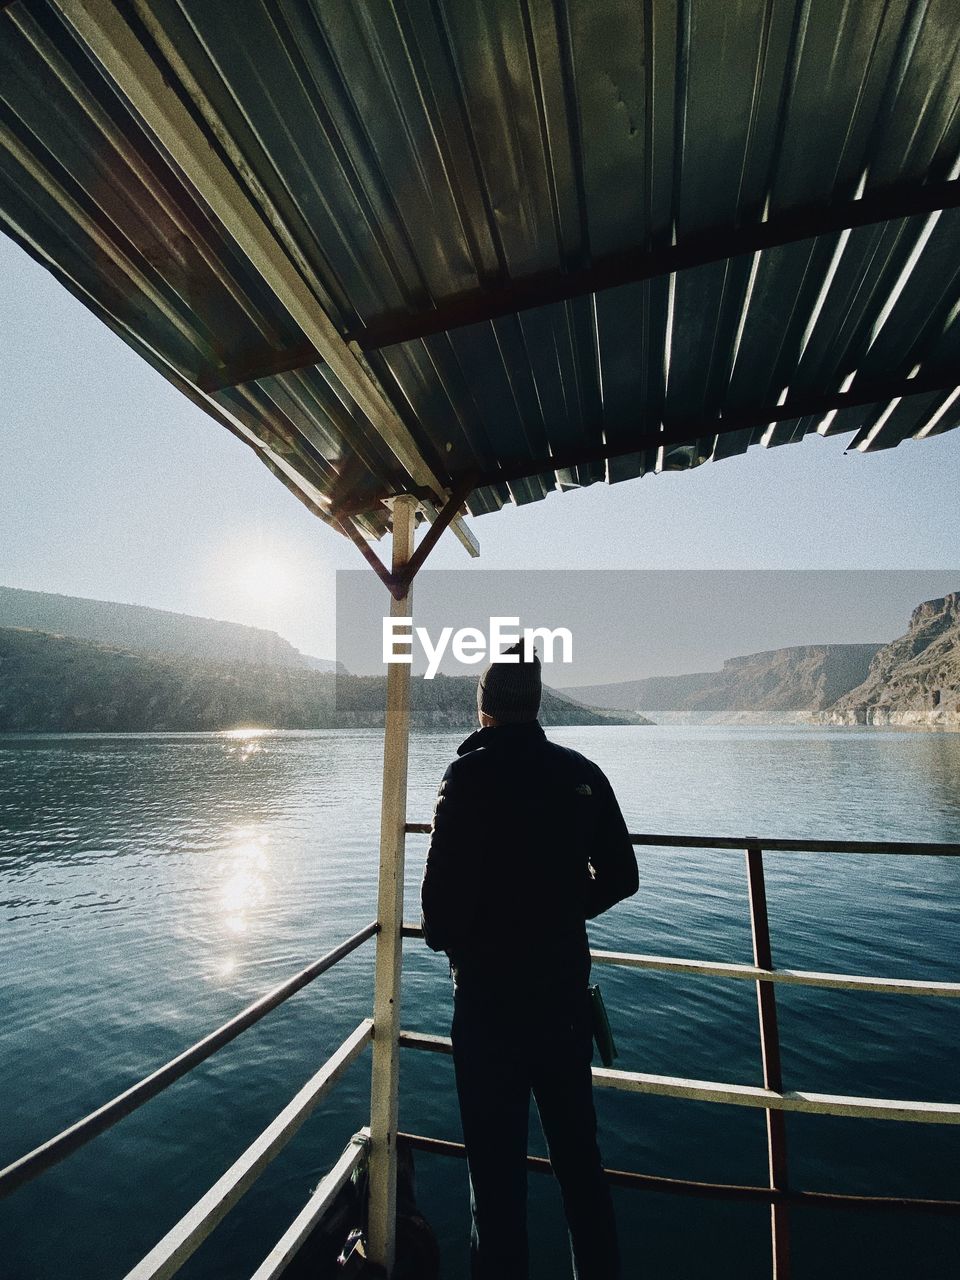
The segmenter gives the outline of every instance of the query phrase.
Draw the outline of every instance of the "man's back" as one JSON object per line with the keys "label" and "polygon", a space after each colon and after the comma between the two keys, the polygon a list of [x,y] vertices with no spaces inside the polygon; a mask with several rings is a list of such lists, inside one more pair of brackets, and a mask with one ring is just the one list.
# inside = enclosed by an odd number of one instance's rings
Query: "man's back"
{"label": "man's back", "polygon": [[508,990],[538,998],[587,984],[589,955],[584,921],[637,889],[636,864],[627,831],[611,789],[600,768],[579,753],[549,741],[537,721],[481,729],[466,740],[441,782],[422,892],[423,917],[428,945],[449,953],[459,987],[473,991],[496,990],[503,999]]}

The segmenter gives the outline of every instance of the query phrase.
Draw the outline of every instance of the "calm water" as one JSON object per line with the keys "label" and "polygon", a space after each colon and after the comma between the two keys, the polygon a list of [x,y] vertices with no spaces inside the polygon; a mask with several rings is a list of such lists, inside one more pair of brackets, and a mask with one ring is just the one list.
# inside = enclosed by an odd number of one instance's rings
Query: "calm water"
{"label": "calm water", "polygon": [[[374,916],[381,739],[376,730],[237,738],[219,735],[61,736],[0,738],[0,1094],[4,1102],[0,1163],[12,1159],[147,1072]],[[0,1207],[0,1270],[6,1280],[110,1280],[123,1274],[226,1167],[371,1007],[372,944],[367,945],[186,1079]],[[550,735],[593,756],[610,775],[632,829],[667,832],[960,841],[960,737],[860,730],[624,728],[554,730]],[[775,962],[783,966],[956,980],[960,971],[960,864],[952,860],[768,855],[767,874]],[[787,1087],[960,1102],[960,1002],[782,988],[778,992]],[[604,969],[598,971],[625,1069],[760,1084],[754,991],[745,983]],[[751,959],[743,855],[653,850],[640,853],[641,892],[591,927],[595,946],[735,961]],[[960,1128],[789,1116],[790,1163],[796,1186],[960,1198]],[[609,1165],[690,1178],[760,1182],[766,1178],[762,1112],[604,1093],[597,1095],[604,1153]],[[365,1056],[182,1274],[212,1280],[248,1276],[368,1111],[369,1056]],[[766,1210],[620,1192],[617,1201],[631,1277],[765,1277],[768,1273]],[[797,1276],[944,1277],[957,1275],[960,1221],[807,1211],[793,1217]],[[441,1233],[448,1280],[464,1276],[467,1180],[459,1162],[419,1157],[421,1207]],[[446,1058],[405,1055],[402,1127],[459,1138],[451,1066]],[[404,1024],[446,1034],[451,1002],[443,959],[410,942],[405,963]],[[538,1280],[569,1274],[556,1192],[549,1179],[532,1178],[531,1217]],[[436,785],[460,735],[423,734],[412,739],[409,816],[428,819]],[[413,918],[426,841],[408,841],[407,918]]]}

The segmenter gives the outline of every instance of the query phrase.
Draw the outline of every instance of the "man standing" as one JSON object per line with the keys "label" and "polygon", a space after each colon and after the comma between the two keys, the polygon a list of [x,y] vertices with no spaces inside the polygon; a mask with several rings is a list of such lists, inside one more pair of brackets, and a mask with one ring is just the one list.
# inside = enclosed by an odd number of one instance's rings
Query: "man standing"
{"label": "man standing", "polygon": [[477,698],[481,727],[463,743],[440,784],[421,895],[423,925],[428,946],[448,954],[456,987],[452,1034],[457,1087],[470,1174],[472,1223],[471,1274],[475,1279],[524,1280],[527,1276],[526,1165],[529,1100],[532,1091],[563,1198],[577,1280],[617,1280],[619,1263],[613,1207],[597,1144],[591,1080],[592,1023],[588,984],[590,960],[585,921],[637,891],[637,867],[628,833],[610,784],[599,768],[579,753],[548,741],[537,719],[541,695],[540,659],[525,663],[518,644],[515,663],[493,663],[480,678]]}

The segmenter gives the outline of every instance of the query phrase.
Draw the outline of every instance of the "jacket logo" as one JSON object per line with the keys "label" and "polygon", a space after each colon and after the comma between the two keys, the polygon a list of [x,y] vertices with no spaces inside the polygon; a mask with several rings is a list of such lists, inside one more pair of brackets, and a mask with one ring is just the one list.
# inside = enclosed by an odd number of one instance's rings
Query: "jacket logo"
{"label": "jacket logo", "polygon": [[576,794],[587,796],[592,795],[592,789],[589,784],[581,783],[575,788]]}

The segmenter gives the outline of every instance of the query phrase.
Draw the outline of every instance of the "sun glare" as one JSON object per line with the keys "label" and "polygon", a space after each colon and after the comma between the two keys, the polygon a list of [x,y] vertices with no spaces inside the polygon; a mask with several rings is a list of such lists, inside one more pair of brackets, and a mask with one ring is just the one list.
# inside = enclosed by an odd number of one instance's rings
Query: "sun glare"
{"label": "sun glare", "polygon": [[238,586],[252,599],[259,603],[271,604],[281,601],[289,594],[292,584],[292,575],[286,564],[276,556],[258,555],[244,561],[238,568],[237,577]]}
{"label": "sun glare", "polygon": [[251,833],[242,831],[237,833],[237,840],[218,867],[219,881],[217,888],[221,921],[227,932],[234,935],[244,935],[269,896],[268,882],[270,861],[267,851],[268,837],[264,835],[256,837]]}

